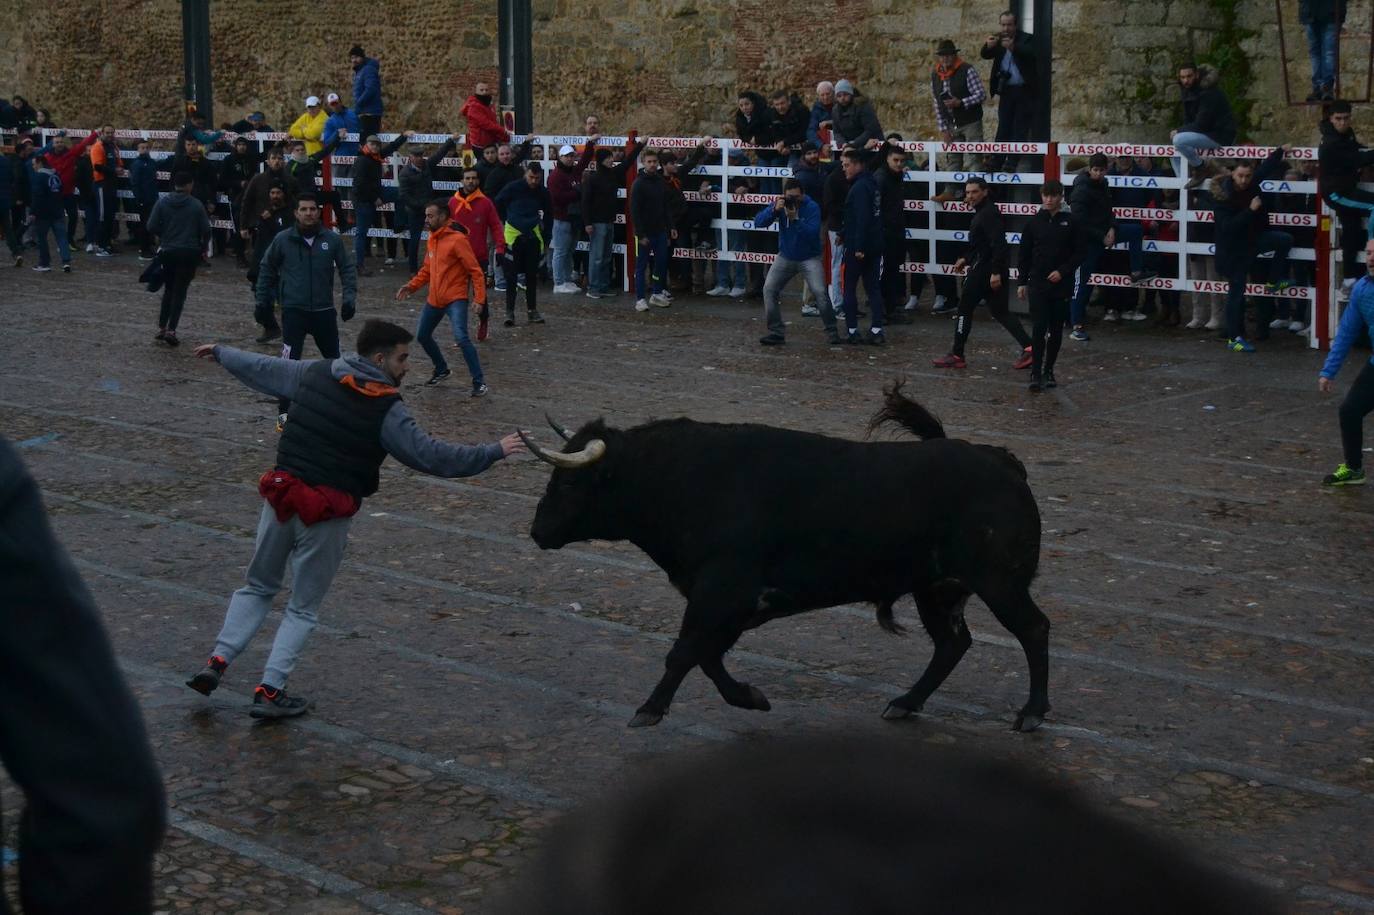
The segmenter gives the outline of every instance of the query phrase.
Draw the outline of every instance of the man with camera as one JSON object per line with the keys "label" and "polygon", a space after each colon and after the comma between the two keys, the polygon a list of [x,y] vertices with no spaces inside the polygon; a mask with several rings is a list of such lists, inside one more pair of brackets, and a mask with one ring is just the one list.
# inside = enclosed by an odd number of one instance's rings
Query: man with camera
{"label": "man with camera", "polygon": [[783,194],[753,218],[755,228],[765,228],[774,222],[778,223],[779,253],[768,271],[764,285],[765,319],[769,332],[759,340],[764,347],[785,344],[785,326],[780,313],[779,299],[781,291],[797,273],[801,273],[805,283],[818,305],[828,343],[840,344],[835,314],[826,287],[821,254],[820,232],[821,214],[819,205],[803,192],[801,183],[794,177],[785,180]]}
{"label": "man with camera", "polygon": [[[957,141],[979,142],[983,141],[982,104],[987,96],[986,90],[976,70],[959,56],[959,51],[952,40],[944,39],[936,49],[937,63],[931,75],[931,89],[936,120],[941,139],[945,144]],[[945,166],[955,171],[979,171],[981,166],[980,157],[975,154],[965,160],[963,154],[956,153],[945,156]],[[958,188],[952,187],[934,198],[942,203],[958,198]]]}
{"label": "man with camera", "polygon": [[[989,36],[980,52],[981,58],[993,61],[989,82],[989,95],[998,97],[998,125],[995,141],[1001,143],[1025,142],[1029,138],[1036,110],[1036,60],[1031,35],[1018,29],[1015,13],[1007,10],[999,16],[999,33]],[[996,155],[988,161],[989,170],[1002,170],[1004,158]],[[1014,171],[1018,159],[1013,155],[1005,160]]]}

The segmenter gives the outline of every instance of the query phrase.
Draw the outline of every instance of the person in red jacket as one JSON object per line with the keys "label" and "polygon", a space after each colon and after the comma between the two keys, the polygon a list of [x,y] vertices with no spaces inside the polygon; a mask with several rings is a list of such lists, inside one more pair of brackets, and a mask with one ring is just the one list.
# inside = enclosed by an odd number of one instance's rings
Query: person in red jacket
{"label": "person in red jacket", "polygon": [[459,223],[468,233],[468,240],[479,263],[486,270],[490,264],[490,254],[493,250],[498,257],[504,255],[506,247],[502,223],[494,205],[481,191],[481,182],[476,168],[469,166],[463,170],[461,186],[447,202],[452,221]]}
{"label": "person in red jacket", "polygon": [[551,267],[555,294],[576,294],[582,291],[572,280],[572,257],[576,239],[580,234],[581,180],[591,161],[599,135],[589,137],[579,158],[571,145],[565,145],[560,148],[556,165],[549,175],[547,186],[552,201],[553,225],[551,245]]}
{"label": "person in red jacket", "polygon": [[65,131],[59,131],[53,138],[52,142],[38,151],[39,154],[45,154],[49,163],[61,180],[63,208],[66,212],[69,243],[74,243],[75,229],[78,212],[76,196],[75,171],[77,162],[91,145],[99,139],[99,132],[93,129],[89,136],[72,147]]}
{"label": "person in red jacket", "polygon": [[468,97],[461,109],[460,113],[467,121],[467,141],[469,146],[480,151],[487,146],[510,141],[510,134],[501,123],[492,104],[493,99],[487,82],[477,82],[473,95]]}

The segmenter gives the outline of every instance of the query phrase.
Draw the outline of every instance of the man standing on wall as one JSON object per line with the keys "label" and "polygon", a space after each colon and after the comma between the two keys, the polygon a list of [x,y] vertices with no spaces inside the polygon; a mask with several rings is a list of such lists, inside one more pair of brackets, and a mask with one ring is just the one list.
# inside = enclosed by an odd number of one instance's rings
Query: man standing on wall
{"label": "man standing on wall", "polygon": [[[983,141],[982,104],[986,98],[986,90],[975,68],[963,60],[953,41],[944,39],[936,49],[937,63],[931,75],[931,91],[937,125],[942,141],[948,143],[957,141],[978,142]],[[979,171],[982,158],[972,153],[966,160],[963,154],[956,153],[945,156],[945,170],[964,171]],[[957,199],[959,188],[953,187],[935,197],[942,203]]]}
{"label": "man standing on wall", "polygon": [[[1038,99],[1036,89],[1037,65],[1032,36],[1018,28],[1015,14],[1009,10],[999,16],[999,32],[989,37],[980,52],[982,59],[993,61],[989,82],[989,94],[999,98],[996,142],[1017,143],[1028,141],[1035,117]],[[1005,158],[999,155],[989,158],[988,166],[991,171],[1001,171]],[[1008,161],[1014,170],[1018,158],[1013,155]]]}
{"label": "man standing on wall", "polygon": [[446,478],[479,474],[499,460],[523,450],[516,432],[488,445],[456,446],[431,437],[420,428],[402,401],[398,388],[408,369],[410,333],[397,325],[374,319],[365,323],[357,338],[357,351],[344,357],[303,362],[284,360],[209,343],[196,347],[196,356],[216,361],[248,387],[292,402],[290,420],[279,442],[275,465],[258,480],[264,504],[259,520],[254,555],[247,569],[247,584],[232,595],[222,628],[206,666],[187,681],[189,687],[207,696],[217,688],[228,666],[246,647],[266,619],[289,564],[293,570],[291,594],[250,709],[253,718],[282,718],[302,715],[313,706],[305,697],[287,695],[285,686],[317,621],[317,612],[341,564],[352,518],[379,486],[379,468],[388,455],[417,471]]}
{"label": "man standing on wall", "polygon": [[360,134],[364,137],[380,133],[383,110],[382,92],[378,60],[366,56],[362,48],[355,44],[350,50],[349,57],[354,75],[352,90],[354,110],[357,114],[361,129]]}
{"label": "man standing on wall", "polygon": [[510,134],[501,123],[493,106],[493,98],[487,81],[479,81],[475,87],[473,95],[469,96],[463,105],[460,112],[467,122],[467,144],[475,150],[482,150],[491,145],[509,142]]}

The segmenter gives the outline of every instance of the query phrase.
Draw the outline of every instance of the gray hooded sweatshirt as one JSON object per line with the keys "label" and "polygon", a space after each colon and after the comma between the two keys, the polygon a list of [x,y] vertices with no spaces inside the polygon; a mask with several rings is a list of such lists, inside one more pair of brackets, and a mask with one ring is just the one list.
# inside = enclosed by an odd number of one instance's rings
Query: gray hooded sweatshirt
{"label": "gray hooded sweatshirt", "polygon": [[[499,442],[473,446],[451,444],[430,436],[418,424],[402,400],[397,399],[385,416],[380,434],[380,445],[396,460],[417,471],[441,477],[463,477],[481,473],[505,455]],[[218,344],[214,349],[215,358],[228,372],[253,390],[276,397],[291,399],[295,397],[302,378],[313,361],[299,361],[247,352]],[[358,379],[392,385],[396,383],[371,361],[355,353],[347,353],[332,362],[332,373],[337,380],[351,374]]]}
{"label": "gray hooded sweatshirt", "polygon": [[211,226],[204,205],[196,198],[180,192],[174,192],[159,199],[152,209],[148,224],[148,231],[157,236],[161,249],[172,251],[200,251],[205,249],[210,238]]}

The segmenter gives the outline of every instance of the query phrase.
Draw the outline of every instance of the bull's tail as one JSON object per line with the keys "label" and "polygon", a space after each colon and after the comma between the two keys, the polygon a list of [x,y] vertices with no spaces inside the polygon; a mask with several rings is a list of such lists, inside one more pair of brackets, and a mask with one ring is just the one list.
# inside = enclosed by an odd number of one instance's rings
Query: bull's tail
{"label": "bull's tail", "polygon": [[873,432],[881,425],[888,422],[895,422],[923,440],[945,438],[945,432],[939,420],[923,407],[901,393],[906,379],[899,379],[884,388],[884,404],[873,416],[869,424],[869,433]]}

